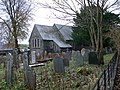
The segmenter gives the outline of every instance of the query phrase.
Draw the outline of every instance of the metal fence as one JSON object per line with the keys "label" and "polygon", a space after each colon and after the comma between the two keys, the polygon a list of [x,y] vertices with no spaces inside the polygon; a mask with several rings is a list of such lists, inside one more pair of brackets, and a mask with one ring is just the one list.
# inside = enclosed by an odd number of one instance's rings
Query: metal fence
{"label": "metal fence", "polygon": [[104,69],[102,73],[101,72],[100,76],[96,82],[91,90],[113,90],[113,87],[116,74],[118,59],[117,55],[118,57],[118,53],[116,52],[115,54],[108,64],[106,69]]}

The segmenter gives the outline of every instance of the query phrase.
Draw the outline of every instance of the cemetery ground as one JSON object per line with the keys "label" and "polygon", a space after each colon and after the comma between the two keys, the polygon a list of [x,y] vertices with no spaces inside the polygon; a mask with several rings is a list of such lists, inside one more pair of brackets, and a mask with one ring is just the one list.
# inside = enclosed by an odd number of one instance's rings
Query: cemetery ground
{"label": "cemetery ground", "polygon": [[[73,58],[71,58],[69,66],[65,67],[65,73],[60,74],[56,73],[54,73],[53,68],[53,62],[49,61],[50,62],[45,63],[45,66],[33,67],[32,69],[36,74],[36,90],[90,90],[102,71],[106,66],[107,64],[114,54],[106,54],[108,55],[104,55],[104,58],[105,64],[100,66],[96,65],[89,64],[85,62],[84,61],[84,65],[80,66],[76,66],[74,61]],[[23,68],[19,68],[15,73],[13,81],[13,85],[11,86],[7,85],[5,81],[5,70],[4,63],[2,62],[0,62],[0,90],[27,90],[24,84],[24,77]]]}

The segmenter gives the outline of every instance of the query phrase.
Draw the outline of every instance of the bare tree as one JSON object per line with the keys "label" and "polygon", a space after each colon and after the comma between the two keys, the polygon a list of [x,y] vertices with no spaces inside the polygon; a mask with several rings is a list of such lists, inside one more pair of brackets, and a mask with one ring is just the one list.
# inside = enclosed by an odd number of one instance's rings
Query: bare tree
{"label": "bare tree", "polygon": [[10,41],[12,39],[14,47],[14,48],[18,48],[19,47],[18,44],[18,40],[26,38],[26,36],[28,32],[28,25],[29,25],[28,21],[32,19],[31,15],[33,14],[31,13],[33,9],[32,10],[32,5],[30,0],[0,0],[0,10],[1,14],[0,15],[0,19],[1,19],[3,23],[4,29],[5,34],[9,37],[8,38],[10,38],[10,40],[8,39],[8,42],[12,42]]}
{"label": "bare tree", "polygon": [[[48,8],[57,11],[55,12],[59,12],[63,15],[58,16],[56,13],[52,13],[56,16],[56,18],[64,20],[68,20],[69,22],[70,19],[74,20],[72,19],[77,16],[75,15],[78,13],[80,13],[80,9],[83,8],[85,8],[85,6],[90,6],[88,5],[89,3],[97,5],[97,0],[53,0],[51,1],[53,2],[49,3],[46,1],[41,3],[41,2],[38,3],[40,7],[44,8]],[[120,4],[120,1],[118,0],[112,1],[111,3],[111,0],[99,0],[100,6],[103,2],[103,4],[102,8],[103,6],[105,10],[108,10],[112,12],[116,10],[120,9],[119,2]],[[70,18],[68,17],[73,17],[73,18],[68,19]]]}
{"label": "bare tree", "polygon": [[32,5],[30,0],[0,0],[0,20],[2,20],[2,27],[3,27],[2,29],[4,33],[5,38],[3,39],[5,39],[7,43],[6,45],[9,44],[12,46],[14,47],[12,48],[17,48],[18,50],[14,51],[13,58],[13,74],[12,78],[14,78],[14,81],[12,82],[17,81],[17,77],[16,73],[19,67],[18,54],[19,46],[18,45],[18,40],[26,38],[28,32],[28,28],[29,24],[28,21],[31,20],[32,20],[32,16],[30,15],[32,15],[33,5]]}
{"label": "bare tree", "polygon": [[[91,17],[90,24],[91,22],[90,27],[90,33],[89,31],[91,38],[93,47],[97,53],[98,55],[98,59],[101,65],[101,63],[104,63],[103,58],[102,52],[103,48],[103,35],[102,31],[103,25],[103,15],[105,10],[106,12],[108,8],[109,9],[114,6],[117,5],[118,1],[119,0],[117,0],[110,5],[108,4],[109,0],[87,0],[88,5],[90,8],[89,9],[90,19]],[[97,6],[96,7],[96,13],[94,17],[93,13],[94,13],[91,7],[93,5]],[[115,8],[115,9],[119,9],[117,8],[119,7]]]}
{"label": "bare tree", "polygon": [[120,39],[119,41],[120,37],[120,26],[118,25],[113,25],[115,26],[111,26],[110,31],[111,32],[107,35],[111,37],[114,42],[114,45],[118,51],[119,55],[120,55]]}
{"label": "bare tree", "polygon": [[[119,2],[119,0],[113,0],[115,1],[107,0],[53,0],[53,6],[50,4],[41,4],[43,7],[52,9],[65,14],[70,17],[70,16],[74,18],[75,16],[76,18],[76,14],[77,16],[79,12],[80,14],[80,8],[86,8],[86,6],[89,7],[89,11],[86,12],[87,15],[90,16],[90,29],[88,30],[89,32],[90,37],[91,41],[91,44],[95,51],[97,52],[98,56],[98,57],[100,64],[103,63],[104,63],[103,60],[103,56],[101,52],[102,52],[103,46],[103,40],[102,42],[103,38],[101,37],[103,37],[102,33],[103,21],[103,17],[104,11],[107,11],[108,10],[112,12],[112,11],[119,10],[120,8],[120,6],[118,6]],[[96,10],[92,8],[93,4],[96,8]],[[64,16],[63,18],[65,18]]]}

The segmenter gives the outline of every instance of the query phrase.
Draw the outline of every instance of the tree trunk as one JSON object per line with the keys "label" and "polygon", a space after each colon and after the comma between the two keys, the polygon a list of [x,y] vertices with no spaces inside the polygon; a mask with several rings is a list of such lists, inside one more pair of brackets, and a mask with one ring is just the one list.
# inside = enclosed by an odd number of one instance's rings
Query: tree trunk
{"label": "tree trunk", "polygon": [[15,37],[15,48],[19,49],[17,48],[19,48],[17,37]]}

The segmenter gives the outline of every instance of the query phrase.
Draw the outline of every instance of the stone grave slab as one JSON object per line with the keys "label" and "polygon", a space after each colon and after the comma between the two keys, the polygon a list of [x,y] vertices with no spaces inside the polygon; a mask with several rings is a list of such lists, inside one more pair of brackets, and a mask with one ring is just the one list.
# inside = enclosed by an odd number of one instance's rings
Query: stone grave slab
{"label": "stone grave slab", "polygon": [[89,64],[95,64],[95,65],[99,64],[96,52],[90,52],[89,55]]}
{"label": "stone grave slab", "polygon": [[70,52],[68,50],[65,54],[64,61],[63,59],[64,65],[65,66],[69,66],[69,62],[71,58]]}
{"label": "stone grave slab", "polygon": [[76,66],[80,66],[83,65],[83,57],[80,52],[81,51],[75,51],[74,54],[73,54]]}
{"label": "stone grave slab", "polygon": [[54,71],[57,73],[64,73],[65,71],[64,62],[63,64],[63,59],[57,55],[53,58]]}

